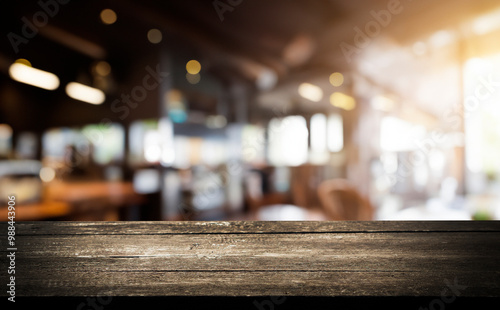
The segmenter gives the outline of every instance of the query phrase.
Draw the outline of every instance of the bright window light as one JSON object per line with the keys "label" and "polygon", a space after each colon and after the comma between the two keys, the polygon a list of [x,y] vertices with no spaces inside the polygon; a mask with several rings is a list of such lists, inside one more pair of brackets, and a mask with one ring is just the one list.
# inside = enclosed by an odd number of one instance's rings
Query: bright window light
{"label": "bright window light", "polygon": [[[464,100],[463,105],[465,113],[471,116],[464,118],[465,134],[466,164],[470,173],[486,176],[487,175],[494,177],[500,173],[500,163],[498,159],[498,155],[500,150],[500,104],[500,90],[496,83],[499,79],[498,73],[500,68],[500,54],[479,58],[474,58],[470,59],[465,63],[464,70]],[[473,193],[481,191],[480,182],[474,181],[475,179],[471,177],[468,185]]]}
{"label": "bright window light", "polygon": [[190,156],[189,158],[190,150],[190,142],[189,137],[185,136],[178,136],[178,135],[174,137],[174,144],[175,156],[174,160],[173,167],[180,169],[185,169],[189,168],[190,164]]}
{"label": "bright window light", "polygon": [[242,149],[241,155],[244,161],[248,163],[256,163],[265,161],[265,128],[255,125],[244,125],[242,132],[242,138],[240,149]]}
{"label": "bright window light", "polygon": [[201,161],[205,164],[209,166],[215,166],[224,163],[227,159],[227,152],[226,154],[227,147],[225,141],[217,139],[203,139],[201,146]]}
{"label": "bright window light", "polygon": [[297,166],[306,162],[308,155],[308,131],[305,119],[301,116],[289,116],[282,119],[272,119],[269,125],[269,151],[268,155],[271,163],[278,166]]}
{"label": "bright window light", "polygon": [[309,163],[317,165],[322,165],[327,163],[330,157],[330,154],[327,148],[327,117],[323,114],[318,113],[312,116],[310,122],[310,127],[311,133],[310,144],[311,142],[310,152]]}
{"label": "bright window light", "polygon": [[149,194],[154,193],[160,190],[161,186],[160,179],[160,174],[158,170],[154,169],[140,169],[135,172],[133,178],[133,186],[136,193],[143,194]]}
{"label": "bright window light", "polygon": [[161,157],[161,137],[158,131],[156,130],[150,130],[145,133],[144,140],[144,157],[147,161],[152,163],[160,161]]}
{"label": "bright window light", "polygon": [[329,151],[334,152],[340,152],[343,148],[343,121],[341,115],[337,114],[332,114],[328,117],[327,132],[327,144]]}
{"label": "bright window light", "polygon": [[158,131],[162,138],[161,145],[162,143],[162,153],[161,157],[160,162],[163,166],[170,166],[174,164],[175,156],[174,140],[173,125],[172,121],[168,118],[161,118],[158,124]]}
{"label": "bright window light", "polygon": [[390,152],[400,152],[413,150],[417,148],[416,141],[423,141],[425,137],[425,132],[422,134],[418,134],[414,129],[414,125],[408,122],[398,118],[389,116],[382,119],[380,129],[380,146],[382,150]]}
{"label": "bright window light", "polygon": [[124,159],[125,145],[125,132],[123,126],[117,123],[105,125],[98,124],[88,125],[82,128],[82,133],[93,144],[93,160],[100,164],[107,164],[113,161],[120,161]]}
{"label": "bright window light", "polygon": [[66,154],[67,146],[79,144],[81,146],[80,142],[86,141],[85,137],[77,129],[67,128],[55,128],[47,131],[43,134],[42,139],[42,154],[44,158],[52,158],[63,159]]}
{"label": "bright window light", "polygon": [[311,119],[311,150],[314,152],[322,152],[326,151],[326,146],[327,120],[325,114],[314,114]]}

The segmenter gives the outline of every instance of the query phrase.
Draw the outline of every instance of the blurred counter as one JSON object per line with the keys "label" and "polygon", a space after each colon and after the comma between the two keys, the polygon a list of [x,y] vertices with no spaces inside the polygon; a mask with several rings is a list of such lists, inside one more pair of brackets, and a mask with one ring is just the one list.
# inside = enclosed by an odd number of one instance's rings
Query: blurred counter
{"label": "blurred counter", "polygon": [[[65,182],[55,181],[45,185],[43,191],[42,200],[38,202],[21,204],[16,205],[16,220],[20,221],[27,220],[40,220],[63,217],[70,220],[119,220],[119,209],[125,207],[142,203],[145,199],[142,195],[135,193],[132,183],[128,182],[110,182],[106,181],[78,182]],[[1,213],[1,220],[7,220],[7,206],[0,207]]]}

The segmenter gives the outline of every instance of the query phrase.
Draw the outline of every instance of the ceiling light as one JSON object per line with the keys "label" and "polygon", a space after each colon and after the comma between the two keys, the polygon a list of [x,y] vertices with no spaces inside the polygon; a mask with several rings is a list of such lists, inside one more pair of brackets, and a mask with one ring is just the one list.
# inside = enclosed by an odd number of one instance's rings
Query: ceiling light
{"label": "ceiling light", "polygon": [[105,61],[99,61],[95,66],[95,72],[101,76],[107,76],[109,75],[111,71],[111,67],[109,63]]}
{"label": "ceiling light", "polygon": [[9,74],[11,78],[19,82],[38,87],[49,90],[53,90],[59,87],[59,78],[55,75],[49,72],[34,68],[21,63],[13,63],[9,69]]}
{"label": "ceiling light", "polygon": [[186,68],[187,72],[194,75],[199,73],[201,69],[201,64],[196,60],[191,60],[186,64]]}
{"label": "ceiling light", "polygon": [[101,90],[91,87],[78,83],[74,82],[70,82],[66,87],[66,92],[68,96],[74,99],[93,104],[97,105],[102,104],[105,100],[105,94]]}
{"label": "ceiling light", "polygon": [[351,110],[355,108],[356,104],[355,99],[352,97],[348,95],[338,92],[334,92],[330,97],[330,102],[333,106],[344,109],[345,110]]}
{"label": "ceiling light", "polygon": [[152,29],[148,31],[147,35],[149,42],[153,43],[154,44],[160,43],[162,40],[162,34],[160,30],[156,29]]}
{"label": "ceiling light", "polygon": [[332,85],[336,87],[340,86],[343,84],[344,80],[344,76],[339,72],[335,72],[330,75],[329,80],[331,84]]}
{"label": "ceiling light", "polygon": [[304,98],[315,102],[319,102],[323,97],[323,92],[321,88],[315,85],[308,83],[303,83],[299,85],[298,91],[300,95]]}
{"label": "ceiling light", "polygon": [[17,63],[23,64],[27,66],[32,67],[32,65],[28,60],[24,59],[20,58],[22,59],[18,59],[14,62]]}
{"label": "ceiling light", "polygon": [[102,10],[100,15],[102,22],[109,25],[115,23],[117,19],[117,15],[116,14],[113,10],[109,9],[105,9],[103,10]]}

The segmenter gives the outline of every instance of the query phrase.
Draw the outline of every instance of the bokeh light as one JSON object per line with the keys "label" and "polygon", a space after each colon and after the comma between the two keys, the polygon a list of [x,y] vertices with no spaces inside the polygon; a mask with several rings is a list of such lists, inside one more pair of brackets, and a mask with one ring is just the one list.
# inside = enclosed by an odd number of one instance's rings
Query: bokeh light
{"label": "bokeh light", "polygon": [[111,67],[109,63],[105,61],[99,61],[95,66],[95,72],[101,76],[107,76],[109,75],[111,71]]}
{"label": "bokeh light", "polygon": [[356,105],[355,99],[352,97],[348,95],[338,92],[334,92],[330,97],[330,103],[334,106],[348,111],[354,109]]}
{"label": "bokeh light", "polygon": [[154,44],[160,43],[162,40],[162,34],[160,30],[156,29],[150,29],[147,34],[147,35],[149,42],[153,43]]}
{"label": "bokeh light", "polygon": [[55,177],[56,174],[54,169],[50,167],[44,167],[40,170],[39,175],[40,177],[43,182],[48,182],[52,181]]}
{"label": "bokeh light", "polygon": [[336,87],[341,86],[344,82],[344,76],[339,72],[335,72],[330,75],[329,80],[331,84],[332,85]]}
{"label": "bokeh light", "polygon": [[116,14],[113,10],[109,9],[105,9],[101,11],[100,17],[103,23],[109,25],[115,23],[117,19],[117,15]]}
{"label": "bokeh light", "polygon": [[189,74],[195,75],[199,73],[201,69],[201,64],[196,60],[190,60],[186,65],[186,69]]}
{"label": "bokeh light", "polygon": [[32,67],[32,66],[31,62],[26,59],[20,58],[22,59],[18,59],[14,62],[17,63],[19,63],[27,66]]}
{"label": "bokeh light", "polygon": [[186,76],[187,81],[191,84],[197,84],[199,83],[201,78],[200,74],[193,74],[187,73]]}
{"label": "bokeh light", "polygon": [[303,83],[299,85],[298,91],[300,95],[304,98],[305,98],[314,102],[319,102],[323,97],[323,92],[321,88],[315,85],[308,83]]}

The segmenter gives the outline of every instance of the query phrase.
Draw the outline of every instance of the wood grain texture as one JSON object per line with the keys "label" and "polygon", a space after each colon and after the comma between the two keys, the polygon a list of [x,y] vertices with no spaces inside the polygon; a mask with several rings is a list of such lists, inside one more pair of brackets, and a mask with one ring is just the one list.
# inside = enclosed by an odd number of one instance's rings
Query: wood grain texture
{"label": "wood grain texture", "polygon": [[289,233],[302,233],[349,232],[416,232],[451,231],[462,232],[466,231],[491,232],[500,232],[500,224],[496,221],[431,221],[427,222],[421,221],[339,221],[335,222],[321,221],[283,221],[279,222],[273,221],[236,221],[232,222],[222,221],[211,222],[199,221],[179,221],[161,222],[157,221],[127,222],[53,222],[49,225],[44,222],[24,222],[18,227],[17,234],[25,235],[62,234],[78,235],[83,234],[101,234],[105,235],[116,234],[148,235],[169,234],[252,233],[268,234]]}
{"label": "wood grain texture", "polygon": [[[460,296],[479,297],[500,297],[500,222],[485,222],[98,222],[26,222],[17,224],[16,280],[18,296],[270,296],[439,296],[443,293],[452,295],[448,284],[457,283],[465,288],[460,289]],[[2,267],[6,262],[6,244],[2,240]],[[6,233],[7,225],[1,222],[1,230]]]}

